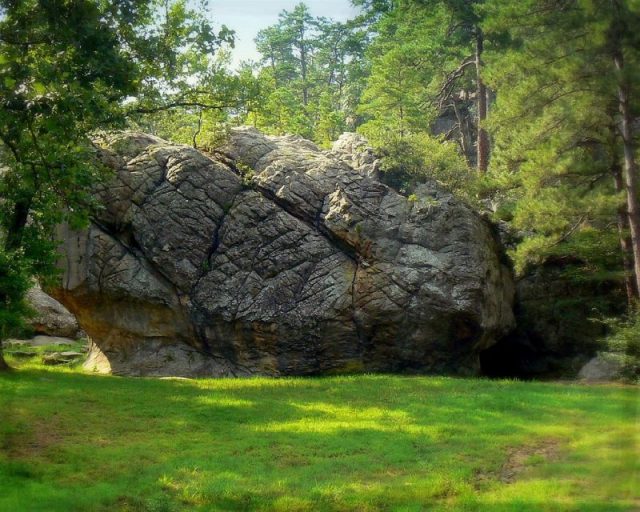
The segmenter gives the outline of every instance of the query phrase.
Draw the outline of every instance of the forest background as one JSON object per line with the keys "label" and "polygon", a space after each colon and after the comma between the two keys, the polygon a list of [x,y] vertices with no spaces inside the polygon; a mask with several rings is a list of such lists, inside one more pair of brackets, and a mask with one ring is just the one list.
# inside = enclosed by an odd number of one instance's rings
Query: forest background
{"label": "forest background", "polygon": [[0,0],[0,341],[21,328],[28,309],[23,299],[33,277],[45,280],[55,276],[55,225],[63,221],[84,224],[94,208],[91,187],[109,177],[93,157],[93,138],[106,129],[137,129],[205,150],[213,149],[233,126],[249,124],[269,134],[297,134],[327,148],[346,130],[363,134],[382,159],[382,181],[411,197],[425,180],[434,179],[495,221],[519,277],[553,264],[566,282],[606,287],[606,296],[581,297],[580,322],[605,323],[615,316],[613,341],[636,339],[640,327],[634,319],[640,280],[640,211],[637,180],[639,98],[640,0],[352,0],[360,15],[342,22],[312,15],[304,2],[281,14],[276,23],[260,31],[255,42],[261,59],[232,66],[233,27],[216,28],[204,3],[167,0],[121,0],[110,2],[87,0]]}

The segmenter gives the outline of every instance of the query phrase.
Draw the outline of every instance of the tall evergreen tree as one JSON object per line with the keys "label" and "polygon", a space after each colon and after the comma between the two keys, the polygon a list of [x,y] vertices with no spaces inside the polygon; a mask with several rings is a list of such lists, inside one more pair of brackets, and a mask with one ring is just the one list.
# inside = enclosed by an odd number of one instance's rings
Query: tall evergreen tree
{"label": "tall evergreen tree", "polygon": [[[480,26],[481,12],[478,8],[480,1],[437,0],[422,0],[416,1],[400,0],[395,2],[356,2],[365,8],[367,19],[374,20],[373,28],[378,32],[369,52],[374,65],[370,82],[386,82],[388,86],[394,87],[393,78],[386,67],[392,64],[394,56],[405,55],[405,62],[397,61],[395,65],[406,67],[405,73],[411,73],[413,77],[405,86],[409,89],[421,90],[421,97],[416,106],[424,115],[426,123],[434,124],[436,119],[452,116],[457,120],[454,127],[447,130],[446,139],[456,135],[462,151],[481,172],[485,172],[488,164],[489,140],[484,126],[487,110],[487,91],[482,78],[484,37]],[[376,105],[371,105],[368,116],[387,116],[381,109],[376,115]],[[367,101],[373,94],[364,98],[364,108],[367,108]]]}
{"label": "tall evergreen tree", "polygon": [[[640,24],[640,6],[619,0],[606,1],[602,0],[586,7],[593,11],[593,15],[598,22],[603,18],[607,21],[604,52],[609,54],[615,68],[616,86],[620,119],[617,124],[624,154],[624,181],[626,196],[629,229],[631,234],[631,248],[633,255],[636,291],[640,290],[640,210],[637,157],[637,146],[632,129],[634,114],[640,104],[639,91],[637,85],[640,74],[640,36],[637,31]],[[625,250],[625,241],[620,243]]]}
{"label": "tall evergreen tree", "polygon": [[[580,0],[525,1],[506,5],[496,0],[486,0],[484,28],[490,40],[507,42],[505,47],[491,49],[486,77],[497,93],[497,102],[490,123],[496,142],[492,173],[499,178],[514,200],[513,216],[516,226],[531,233],[514,253],[519,267],[552,254],[570,254],[581,258],[602,271],[616,266],[611,258],[620,258],[609,225],[618,223],[620,246],[627,252],[621,258],[637,268],[637,237],[634,233],[634,214],[637,210],[635,143],[628,128],[632,108],[638,104],[631,78],[638,69],[638,47],[630,27],[637,26],[638,9],[617,2]],[[637,271],[626,279],[627,294],[637,296]],[[627,189],[626,200],[620,197],[623,181]],[[631,243],[627,240],[626,226],[631,227]],[[620,163],[625,155],[632,157],[621,168]]]}
{"label": "tall evergreen tree", "polygon": [[291,11],[282,11],[278,23],[261,31],[256,39],[257,47],[262,56],[256,79],[261,101],[257,102],[248,121],[267,131],[278,133],[291,132],[311,138],[322,144],[327,145],[349,126],[355,125],[355,108],[362,89],[361,85],[366,72],[361,58],[364,46],[364,34],[352,23],[339,23],[320,17],[312,17],[306,4],[300,3]]}

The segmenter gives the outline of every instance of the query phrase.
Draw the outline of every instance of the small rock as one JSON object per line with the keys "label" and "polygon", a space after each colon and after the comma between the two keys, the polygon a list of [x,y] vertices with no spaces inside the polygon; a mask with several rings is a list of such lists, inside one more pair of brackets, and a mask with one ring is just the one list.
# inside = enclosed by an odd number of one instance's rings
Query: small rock
{"label": "small rock", "polygon": [[52,354],[47,354],[43,355],[42,359],[42,363],[45,365],[54,365],[63,364],[67,362],[67,360],[60,357],[58,353],[50,353]]}
{"label": "small rock", "polygon": [[9,340],[4,341],[3,346],[7,349],[11,348],[12,347],[22,347],[26,346],[30,344],[29,340],[7,339]]}
{"label": "small rock", "polygon": [[40,286],[36,284],[27,294],[27,299],[36,312],[36,316],[29,322],[36,333],[53,336],[76,337],[79,335],[80,329],[76,319],[61,303],[51,297],[42,290]]}
{"label": "small rock", "polygon": [[28,341],[28,344],[32,346],[44,346],[49,345],[53,346],[74,345],[76,342],[72,339],[63,337],[49,336],[39,335]]}
{"label": "small rock", "polygon": [[45,354],[42,359],[42,363],[45,365],[57,365],[68,364],[76,362],[85,356],[81,353],[72,351],[68,351],[66,352],[57,352]]}
{"label": "small rock", "polygon": [[582,367],[578,375],[579,379],[590,382],[594,382],[613,381],[618,380],[621,376],[622,366],[621,362],[605,354],[599,354]]}
{"label": "small rock", "polygon": [[33,357],[37,355],[35,352],[24,351],[20,350],[15,350],[11,351],[6,351],[5,353],[16,358],[29,358]]}
{"label": "small rock", "polygon": [[375,179],[379,179],[380,173],[380,160],[366,138],[356,133],[346,132],[341,135],[338,140],[333,143],[331,151],[334,155],[344,162],[353,167],[353,169],[365,176]]}
{"label": "small rock", "polygon": [[84,356],[84,354],[80,352],[72,351],[64,351],[59,353],[61,357],[72,358],[79,358]]}

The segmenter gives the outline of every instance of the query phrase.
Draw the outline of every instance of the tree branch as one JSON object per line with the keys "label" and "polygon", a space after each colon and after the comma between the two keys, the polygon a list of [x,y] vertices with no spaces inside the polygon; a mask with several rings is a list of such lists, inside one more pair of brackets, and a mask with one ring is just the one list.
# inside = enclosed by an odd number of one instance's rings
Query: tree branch
{"label": "tree branch", "polygon": [[52,44],[52,40],[50,38],[46,38],[34,40],[24,41],[20,41],[13,39],[7,38],[6,35],[0,35],[0,42],[10,45],[15,46],[26,46],[46,44]]}
{"label": "tree branch", "polygon": [[557,240],[548,246],[550,248],[554,247],[566,241],[573,235],[586,219],[587,215],[582,215],[572,227],[567,231]]}
{"label": "tree branch", "polygon": [[156,107],[147,108],[143,107],[134,108],[128,111],[128,114],[150,114],[182,107],[197,107],[206,110],[222,110],[228,108],[238,108],[242,105],[221,104],[217,105],[204,103],[196,101],[179,101]]}
{"label": "tree branch", "polygon": [[446,100],[449,99],[456,81],[464,75],[465,70],[468,66],[475,65],[475,56],[470,56],[463,61],[458,68],[447,74],[445,80],[440,89],[437,95],[439,102],[439,108],[442,109]]}

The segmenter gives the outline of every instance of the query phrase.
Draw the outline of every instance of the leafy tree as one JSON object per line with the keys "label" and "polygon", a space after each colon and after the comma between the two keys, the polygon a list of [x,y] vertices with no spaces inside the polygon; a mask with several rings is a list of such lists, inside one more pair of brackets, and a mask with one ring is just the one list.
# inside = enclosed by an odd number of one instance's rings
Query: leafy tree
{"label": "leafy tree", "polygon": [[[55,259],[54,226],[61,221],[82,222],[92,206],[91,185],[101,177],[101,170],[92,157],[93,148],[89,135],[96,130],[124,126],[128,112],[149,110],[153,104],[165,100],[171,103],[191,101],[178,96],[186,90],[184,75],[196,64],[198,52],[209,53],[230,36],[228,30],[216,35],[205,20],[188,10],[184,1],[154,3],[147,0],[119,0],[108,2],[89,0],[0,0],[0,164],[3,170],[0,177],[0,256],[20,263],[2,265],[3,279],[12,284],[1,296],[5,314],[16,318],[23,313],[19,299],[26,276],[43,276],[52,273]],[[14,325],[18,322],[5,320],[3,325]]]}
{"label": "leafy tree", "polygon": [[[30,311],[24,299],[26,293],[30,286],[28,272],[19,253],[13,252],[7,252],[0,247],[0,340],[4,339],[20,331],[23,327],[23,320]],[[9,369],[2,355],[2,343],[0,342],[0,371]]]}
{"label": "leafy tree", "polygon": [[221,133],[226,131],[226,126],[232,119],[244,114],[242,110],[251,100],[251,91],[247,90],[248,85],[240,74],[234,74],[228,71],[231,60],[230,51],[220,50],[213,54],[198,55],[197,59],[199,72],[194,72],[192,67],[187,68],[189,79],[172,86],[172,92],[167,93],[168,84],[163,85],[158,94],[163,96],[151,100],[147,97],[138,98],[128,109],[127,114],[129,125],[141,130],[178,143],[190,144],[194,147],[210,147]]}
{"label": "leafy tree", "polygon": [[329,147],[333,141],[337,140],[340,135],[346,131],[347,125],[345,114],[336,103],[337,99],[332,95],[330,91],[324,91],[320,96],[318,101],[314,136],[314,140],[324,147]]}
{"label": "leafy tree", "polygon": [[[490,39],[508,43],[491,51],[486,74],[488,82],[498,93],[490,124],[496,142],[491,174],[512,201],[513,224],[530,233],[514,254],[519,268],[553,254],[577,256],[596,274],[617,267],[615,260],[625,260],[627,269],[626,289],[630,299],[637,296],[638,254],[637,198],[635,144],[629,129],[632,109],[638,106],[634,76],[638,71],[638,45],[633,27],[637,26],[639,11],[630,3],[580,0],[508,3],[487,0],[484,27]],[[623,250],[623,259],[607,233],[618,223],[619,243]],[[621,196],[626,188],[626,199]]]}
{"label": "leafy tree", "polygon": [[[478,7],[481,1],[435,0],[416,1],[400,0],[395,2],[375,1],[362,1],[356,2],[368,10],[367,19],[374,20],[373,27],[378,34],[370,48],[369,54],[373,64],[372,73],[363,100],[363,110],[370,118],[389,117],[383,105],[376,105],[377,91],[382,92],[387,88],[394,89],[396,96],[401,97],[397,80],[402,72],[402,83],[412,99],[413,110],[424,117],[422,123],[433,125],[438,118],[454,117],[456,123],[446,133],[447,138],[457,136],[462,151],[481,172],[486,172],[490,144],[483,124],[487,113],[488,94],[482,78],[482,58],[484,39],[480,25],[481,17]],[[400,108],[396,100],[396,110],[405,118],[406,106]],[[472,157],[474,140],[477,155]]]}
{"label": "leafy tree", "polygon": [[260,31],[255,40],[257,49],[263,56],[262,62],[271,70],[270,75],[273,79],[275,88],[296,78],[296,71],[295,60],[290,39],[290,34],[282,29],[282,25],[278,24],[267,28]]}
{"label": "leafy tree", "polygon": [[308,8],[304,3],[297,4],[293,11],[284,11],[280,14],[278,23],[259,32],[256,41],[256,46],[263,56],[263,63],[270,67],[275,90],[279,89],[285,85],[298,95],[303,109],[308,105],[311,85],[310,78],[310,69],[317,42],[314,36],[319,22],[312,17]]}
{"label": "leafy tree", "polygon": [[261,31],[256,40],[257,47],[262,56],[255,79],[258,85],[252,89],[259,91],[260,101],[255,102],[247,120],[265,131],[279,134],[290,132],[310,138],[326,146],[348,127],[353,128],[356,122],[355,108],[359,99],[366,70],[361,58],[365,43],[365,33],[354,24],[333,22],[321,17],[312,17],[307,5],[300,3],[291,11],[282,11],[278,23]]}

